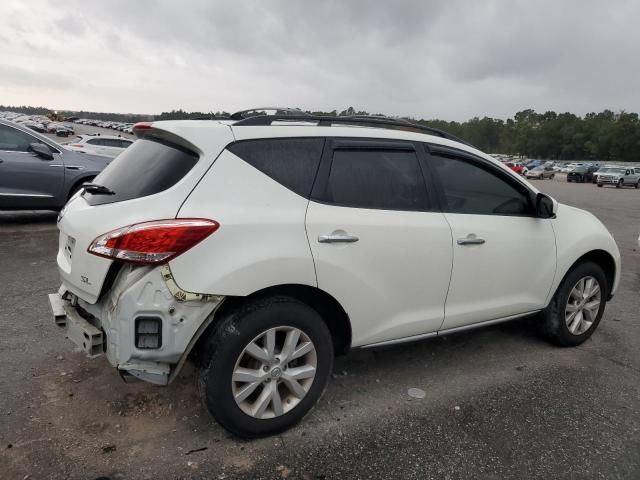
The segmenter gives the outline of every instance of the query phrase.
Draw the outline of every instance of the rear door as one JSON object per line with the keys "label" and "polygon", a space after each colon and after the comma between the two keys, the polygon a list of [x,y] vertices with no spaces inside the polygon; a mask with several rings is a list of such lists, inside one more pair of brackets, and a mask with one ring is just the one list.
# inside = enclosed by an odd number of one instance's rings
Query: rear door
{"label": "rear door", "polygon": [[53,158],[45,159],[32,152],[29,147],[31,143],[42,143],[39,139],[11,126],[0,124],[0,208],[32,208],[55,207],[60,204],[65,172],[62,156],[57,150],[50,148]]}
{"label": "rear door", "polygon": [[315,264],[318,286],[338,300],[349,316],[352,326],[352,342],[354,346],[370,344],[435,332],[443,321],[445,299],[449,283],[452,261],[451,231],[442,213],[434,210],[420,163],[421,153],[413,143],[355,139],[328,139],[322,162],[307,211],[306,221],[307,233]]}
{"label": "rear door", "polygon": [[538,310],[544,307],[555,275],[556,261],[555,236],[549,219],[535,218],[532,193],[523,183],[489,161],[451,149],[433,148],[428,164],[435,177],[444,213],[453,233],[453,271],[445,308],[446,312],[443,330],[465,326],[470,324],[518,315]]}

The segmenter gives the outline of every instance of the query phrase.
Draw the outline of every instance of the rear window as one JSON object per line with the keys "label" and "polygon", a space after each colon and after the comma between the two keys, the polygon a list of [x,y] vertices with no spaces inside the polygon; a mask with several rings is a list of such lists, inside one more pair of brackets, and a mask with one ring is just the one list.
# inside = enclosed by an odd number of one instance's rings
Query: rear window
{"label": "rear window", "polygon": [[324,143],[324,138],[278,138],[276,139],[261,139],[241,141],[235,143],[228,147],[230,151],[277,182],[296,193],[306,198],[309,197],[322,154]]}
{"label": "rear window", "polygon": [[115,158],[92,182],[107,187],[116,193],[112,195],[99,194],[84,192],[83,197],[92,205],[98,205],[124,201],[151,195],[164,191],[174,185],[190,171],[199,159],[197,154],[181,147],[156,140],[140,139]]}

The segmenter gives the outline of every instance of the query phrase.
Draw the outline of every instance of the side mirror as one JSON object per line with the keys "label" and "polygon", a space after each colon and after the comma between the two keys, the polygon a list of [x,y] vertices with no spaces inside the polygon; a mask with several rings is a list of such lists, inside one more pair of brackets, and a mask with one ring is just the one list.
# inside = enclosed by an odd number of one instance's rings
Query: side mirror
{"label": "side mirror", "polygon": [[47,160],[51,160],[54,158],[52,153],[50,149],[46,144],[34,142],[30,144],[29,149],[31,151],[43,159]]}
{"label": "side mirror", "polygon": [[542,193],[538,193],[536,197],[536,216],[539,218],[555,218],[557,212],[558,202],[551,197],[547,195]]}

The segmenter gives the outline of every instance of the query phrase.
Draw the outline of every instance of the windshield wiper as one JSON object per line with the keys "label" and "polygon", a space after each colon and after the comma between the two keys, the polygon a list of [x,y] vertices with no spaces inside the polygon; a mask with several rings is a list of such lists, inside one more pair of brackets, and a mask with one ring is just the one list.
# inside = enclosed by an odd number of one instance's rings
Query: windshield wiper
{"label": "windshield wiper", "polygon": [[93,183],[86,183],[81,186],[86,192],[94,194],[115,195],[114,191],[105,186]]}

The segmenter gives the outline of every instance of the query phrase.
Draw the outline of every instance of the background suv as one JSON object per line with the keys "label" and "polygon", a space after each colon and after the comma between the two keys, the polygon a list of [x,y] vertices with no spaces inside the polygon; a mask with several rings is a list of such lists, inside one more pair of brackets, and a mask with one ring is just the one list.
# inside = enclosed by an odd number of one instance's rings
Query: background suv
{"label": "background suv", "polygon": [[133,140],[116,136],[102,135],[80,135],[77,139],[70,143],[65,145],[68,149],[88,153],[105,156],[113,158],[120,154],[127,148],[133,144]]}
{"label": "background suv", "polygon": [[60,210],[75,192],[79,190],[82,184],[89,181],[104,169],[109,162],[110,158],[71,151],[46,137],[12,122],[0,120],[0,209],[45,209]]}
{"label": "background suv", "polygon": [[535,314],[551,340],[562,346],[580,345],[594,332],[620,280],[620,253],[608,230],[590,213],[555,202],[496,160],[446,133],[394,119],[265,115],[229,121],[176,121],[136,124],[138,140],[96,177],[93,187],[74,197],[60,214],[57,262],[62,281],[61,290],[49,296],[55,320],[80,349],[92,356],[104,355],[119,371],[159,385],[171,383],[190,354],[198,366],[198,387],[207,408],[222,425],[239,436],[267,435],[286,428],[302,418],[318,400],[330,376],[334,355],[356,347],[367,348],[417,340]]}

